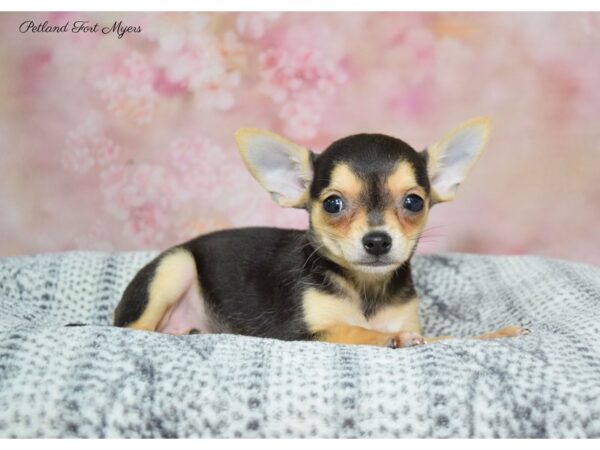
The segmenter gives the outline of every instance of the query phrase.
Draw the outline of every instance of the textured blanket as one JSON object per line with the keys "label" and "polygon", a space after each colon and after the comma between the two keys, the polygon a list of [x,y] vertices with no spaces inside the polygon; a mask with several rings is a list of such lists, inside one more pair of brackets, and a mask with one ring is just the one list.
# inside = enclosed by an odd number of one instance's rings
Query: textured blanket
{"label": "textured blanket", "polygon": [[[0,437],[600,437],[600,268],[535,257],[498,257],[463,255],[421,256],[414,259],[415,281],[422,300],[421,311],[426,334],[469,336],[513,323],[530,327],[532,335],[495,341],[455,340],[401,350],[307,342],[291,342],[227,335],[172,336],[110,327],[112,311],[128,281],[155,253],[92,253],[80,252],[0,259]],[[88,326],[65,327],[75,321]]]}

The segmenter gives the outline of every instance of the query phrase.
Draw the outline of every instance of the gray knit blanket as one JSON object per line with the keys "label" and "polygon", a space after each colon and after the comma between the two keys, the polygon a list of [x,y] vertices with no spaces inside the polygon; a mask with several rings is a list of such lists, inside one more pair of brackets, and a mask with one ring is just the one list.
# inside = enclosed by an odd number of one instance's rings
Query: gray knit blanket
{"label": "gray knit blanket", "polygon": [[[0,259],[0,437],[600,437],[600,269],[586,265],[534,257],[479,256],[455,254],[414,257],[414,276],[421,299],[421,315],[427,335],[471,336],[513,323],[530,327],[531,335],[494,341],[459,339],[402,350],[308,342],[290,342],[230,335],[173,336],[110,327],[112,311],[133,274],[156,254],[152,252],[112,253],[76,252]],[[76,322],[88,325],[76,327],[64,326]]]}

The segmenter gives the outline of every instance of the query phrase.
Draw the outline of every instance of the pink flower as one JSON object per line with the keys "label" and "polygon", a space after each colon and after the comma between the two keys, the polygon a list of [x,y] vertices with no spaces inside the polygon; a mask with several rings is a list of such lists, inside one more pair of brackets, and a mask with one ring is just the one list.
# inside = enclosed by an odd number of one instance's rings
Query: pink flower
{"label": "pink flower", "polygon": [[314,137],[324,112],[336,94],[339,86],[347,80],[347,73],[343,67],[342,60],[322,52],[318,46],[313,45],[312,41],[304,45],[293,42],[293,46],[279,45],[263,51],[259,56],[261,83],[261,91],[276,103],[281,104],[278,115],[284,124],[284,131],[290,137],[300,139],[308,139]]}
{"label": "pink flower", "polygon": [[210,109],[227,110],[233,106],[234,98],[229,89],[236,87],[239,83],[240,77],[236,71],[228,71],[225,67],[217,43],[208,37],[202,42],[175,53],[165,53],[159,63],[164,68],[166,78],[170,83],[182,86],[186,86],[188,90],[197,94],[198,104],[202,107]]}
{"label": "pink flower", "polygon": [[197,213],[198,203],[218,204],[220,190],[216,188],[222,183],[227,184],[228,165],[224,154],[220,148],[209,139],[202,137],[175,139],[161,156],[153,162],[110,164],[100,171],[100,188],[103,199],[104,210],[123,225],[130,239],[141,245],[150,246],[162,245],[162,241],[168,233],[179,235],[178,229],[187,227]]}
{"label": "pink flower", "polygon": [[147,163],[135,164],[111,165],[101,172],[100,179],[105,211],[124,223],[128,235],[137,242],[146,245],[156,245],[160,243],[169,225],[169,218],[172,207],[171,201],[173,184],[166,170],[159,165]]}
{"label": "pink flower", "polygon": [[237,14],[236,23],[236,31],[242,36],[252,39],[260,39],[264,34],[269,26],[280,18],[281,13],[277,12],[245,12]]}
{"label": "pink flower", "polygon": [[171,143],[168,153],[168,162],[172,168],[181,173],[188,173],[195,168],[200,167],[203,161],[209,154],[204,150],[215,151],[215,147],[206,139],[202,138],[190,139],[178,138]]}
{"label": "pink flower", "polygon": [[105,165],[110,163],[115,160],[120,150],[119,146],[110,139],[103,135],[100,129],[100,125],[92,119],[89,119],[77,128],[67,134],[65,147],[63,150],[61,160],[62,166],[67,170],[79,173],[85,173],[96,165]]}
{"label": "pink flower", "polygon": [[234,67],[241,51],[234,33],[228,32],[217,35],[209,30],[209,16],[194,14],[186,15],[169,15],[156,24],[156,29],[149,34],[158,43],[159,47],[154,56],[154,63],[158,70],[158,83],[154,84],[160,92],[179,93],[186,91],[195,94],[198,106],[204,109],[228,110],[234,105],[234,97],[231,90],[240,84],[240,74]]}
{"label": "pink flower", "polygon": [[83,146],[76,146],[71,149],[68,143],[67,147],[63,152],[61,160],[62,167],[67,170],[79,173],[85,173],[91,169],[94,166],[95,162],[91,155],[90,148]]}
{"label": "pink flower", "polygon": [[154,70],[145,56],[137,51],[133,51],[116,62],[108,73],[100,77],[94,84],[99,91],[106,104],[107,110],[119,117],[125,117],[140,125],[148,123],[153,119],[157,103],[157,96],[153,88]]}
{"label": "pink flower", "polygon": [[182,202],[201,197],[208,200],[214,198],[213,193],[217,192],[216,187],[223,182],[227,172],[227,162],[223,150],[209,139],[202,137],[194,138],[180,138],[173,141],[165,155],[165,165],[174,181],[173,195]]}
{"label": "pink flower", "polygon": [[144,203],[144,204],[130,208],[127,224],[127,231],[136,238],[137,241],[144,245],[156,245],[162,241],[167,230],[169,224],[168,220],[169,216],[169,212],[159,205],[155,203]]}
{"label": "pink flower", "polygon": [[414,86],[410,85],[403,85],[397,94],[392,95],[389,104],[389,108],[395,113],[405,118],[407,117],[413,120],[422,119],[429,113],[432,101],[431,102],[430,93],[432,89],[432,82],[428,80]]}

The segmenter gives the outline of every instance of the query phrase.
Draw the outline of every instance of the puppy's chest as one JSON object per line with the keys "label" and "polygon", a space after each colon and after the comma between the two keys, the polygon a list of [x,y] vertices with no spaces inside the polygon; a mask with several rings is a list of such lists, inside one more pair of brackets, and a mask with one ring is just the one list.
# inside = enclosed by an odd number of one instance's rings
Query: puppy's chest
{"label": "puppy's chest", "polygon": [[303,295],[303,307],[305,320],[311,332],[319,332],[336,325],[344,324],[390,333],[401,331],[411,331],[420,332],[420,324],[418,314],[418,298],[414,296],[407,298],[396,297],[378,298],[373,292],[370,297],[368,291],[359,291],[345,282],[343,288],[333,293],[311,288],[305,291]]}

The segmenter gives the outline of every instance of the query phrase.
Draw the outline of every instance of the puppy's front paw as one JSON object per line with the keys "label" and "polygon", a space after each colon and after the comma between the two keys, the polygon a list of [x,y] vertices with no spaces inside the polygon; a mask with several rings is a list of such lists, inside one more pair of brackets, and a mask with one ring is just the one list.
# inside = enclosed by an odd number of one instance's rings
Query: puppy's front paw
{"label": "puppy's front paw", "polygon": [[531,333],[529,329],[519,326],[512,325],[514,326],[507,326],[493,332],[487,333],[478,337],[481,339],[493,339],[509,337],[515,337],[520,336],[527,335]]}
{"label": "puppy's front paw", "polygon": [[500,337],[512,337],[530,334],[530,330],[526,328],[520,326],[516,326],[509,326],[499,329],[494,333]]}
{"label": "puppy's front paw", "polygon": [[420,334],[412,332],[401,332],[389,339],[387,346],[394,349],[399,348],[411,347],[424,344],[425,340]]}

